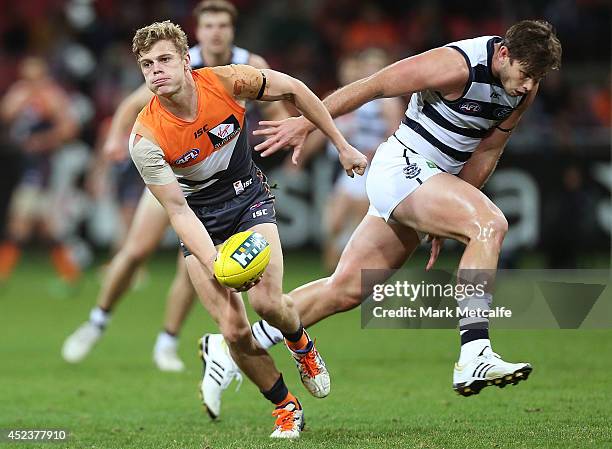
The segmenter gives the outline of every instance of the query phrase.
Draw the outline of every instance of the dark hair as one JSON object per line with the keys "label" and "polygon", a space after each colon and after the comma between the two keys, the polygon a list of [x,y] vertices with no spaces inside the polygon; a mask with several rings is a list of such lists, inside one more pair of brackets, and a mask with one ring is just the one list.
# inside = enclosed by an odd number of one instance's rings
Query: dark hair
{"label": "dark hair", "polygon": [[193,14],[196,19],[199,19],[200,15],[207,12],[211,12],[215,13],[222,12],[228,13],[231,17],[232,25],[235,25],[237,19],[238,13],[237,9],[233,4],[228,1],[224,0],[204,0],[199,3],[193,10]]}
{"label": "dark hair", "polygon": [[503,40],[502,44],[507,47],[511,61],[516,60],[523,65],[528,76],[537,79],[541,78],[551,70],[558,70],[561,65],[562,48],[559,40],[556,35],[553,27],[549,22],[542,20],[524,20],[517,23],[508,29]]}

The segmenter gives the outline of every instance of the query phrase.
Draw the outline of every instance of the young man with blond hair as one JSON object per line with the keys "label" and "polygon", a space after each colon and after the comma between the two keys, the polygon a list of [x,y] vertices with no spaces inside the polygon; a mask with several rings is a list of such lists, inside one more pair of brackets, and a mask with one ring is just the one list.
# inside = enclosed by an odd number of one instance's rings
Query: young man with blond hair
{"label": "young man with blond hair", "polygon": [[288,390],[272,359],[253,339],[241,297],[220,285],[214,277],[212,265],[217,253],[216,247],[234,233],[250,229],[262,234],[272,248],[270,262],[262,279],[248,291],[249,301],[256,312],[282,332],[307,389],[316,397],[326,397],[330,387],[329,374],[312,341],[303,329],[290,298],[282,293],[283,262],[279,236],[275,222],[274,199],[263,175],[254,164],[246,137],[245,104],[247,100],[277,101],[283,99],[292,103],[313,123],[324,131],[337,147],[342,165],[349,175],[364,173],[366,157],[350,146],[335,127],[329,114],[321,102],[303,83],[282,73],[266,69],[260,70],[244,64],[191,70],[186,35],[178,26],[166,21],[152,24],[137,31],[133,40],[133,48],[148,88],[156,95],[139,114],[130,138],[130,154],[146,185],[168,213],[170,222],[181,240],[189,275],[204,305],[218,324],[237,364],[275,406],[276,425],[271,437],[298,438],[303,425],[302,409],[298,400]]}
{"label": "young man with blond hair", "polygon": [[[62,358],[71,363],[81,362],[103,336],[111,319],[112,314],[132,283],[134,275],[158,246],[169,225],[168,216],[157,200],[145,189],[140,199],[125,239],[110,263],[89,320],[79,326],[66,340],[62,349]],[[193,69],[231,64],[247,64],[260,69],[269,69],[268,64],[262,57],[234,44],[235,26],[238,15],[236,7],[226,0],[204,0],[196,5],[193,14],[197,21],[196,30],[197,44],[189,49],[190,62]],[[176,372],[184,370],[184,365],[177,352],[179,333],[192,305],[195,293],[187,272],[183,255],[179,254],[176,273],[168,294],[163,330],[158,335],[153,352],[153,359],[159,370]],[[205,369],[200,388],[206,410],[213,419],[219,416],[221,404],[220,400],[221,392],[239,373],[236,366],[227,355],[227,348],[221,336],[205,334],[200,343]],[[153,98],[153,93],[144,84],[121,102],[114,116],[103,149],[106,159],[121,161],[127,157],[127,137],[139,112]],[[258,109],[268,120],[279,120],[290,116],[281,102],[258,102],[246,112],[249,117],[252,109]],[[208,358],[223,367],[217,370],[212,370]]]}

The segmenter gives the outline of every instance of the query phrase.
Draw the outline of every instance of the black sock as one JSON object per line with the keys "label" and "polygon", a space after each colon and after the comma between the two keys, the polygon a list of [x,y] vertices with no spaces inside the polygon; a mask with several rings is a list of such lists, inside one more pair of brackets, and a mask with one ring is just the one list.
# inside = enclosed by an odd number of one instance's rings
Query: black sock
{"label": "black sock", "polygon": [[287,397],[288,393],[288,389],[283,379],[282,374],[280,374],[279,378],[275,383],[270,390],[266,391],[262,391],[263,396],[276,405],[281,403]]}
{"label": "black sock", "polygon": [[461,345],[465,344],[472,341],[482,339],[489,339],[489,331],[487,327],[483,329],[467,329],[461,333]]}
{"label": "black sock", "polygon": [[289,341],[294,343],[299,341],[303,334],[304,330],[302,323],[301,322],[297,331],[293,333],[285,333],[281,331],[281,332],[285,338]]}

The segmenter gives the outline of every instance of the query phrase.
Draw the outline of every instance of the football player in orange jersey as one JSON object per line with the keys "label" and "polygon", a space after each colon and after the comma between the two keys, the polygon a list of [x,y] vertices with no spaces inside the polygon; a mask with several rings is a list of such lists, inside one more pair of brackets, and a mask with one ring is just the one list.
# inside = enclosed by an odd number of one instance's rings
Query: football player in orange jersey
{"label": "football player in orange jersey", "polygon": [[303,384],[314,397],[325,397],[330,391],[329,374],[311,339],[304,330],[290,298],[282,293],[283,261],[272,196],[265,178],[253,162],[246,136],[245,105],[246,100],[278,101],[283,99],[292,103],[330,138],[338,150],[341,164],[349,176],[362,175],[367,165],[366,157],[347,143],[335,126],[323,104],[303,83],[280,72],[243,65],[208,68],[192,71],[185,33],[178,26],[167,21],[138,29],[133,40],[133,49],[148,86],[155,96],[139,114],[130,138],[130,154],[148,188],[163,206],[181,241],[190,278],[205,307],[218,324],[236,362],[245,374],[257,385],[264,396],[275,404],[275,428],[271,438],[298,438],[303,425],[302,408],[298,400],[290,393],[270,356],[253,339],[241,296],[221,286],[214,277],[212,265],[217,253],[216,247],[236,232],[251,230],[261,233],[271,245],[272,255],[264,277],[248,291],[249,301],[256,312],[283,333],[286,344],[296,363]]}
{"label": "football player in orange jersey", "polygon": [[[169,225],[167,215],[156,199],[145,189],[140,199],[126,236],[110,264],[89,320],[79,326],[66,340],[62,349],[62,355],[67,362],[76,363],[84,359],[104,334],[112,312],[131,284],[135,274],[157,247]],[[204,0],[195,7],[194,15],[197,21],[196,36],[199,44],[189,49],[192,69],[229,64],[248,64],[261,69],[269,68],[267,62],[260,56],[234,45],[234,28],[237,17],[237,11],[234,5],[225,0]],[[183,371],[184,365],[177,353],[179,331],[192,305],[195,293],[188,276],[183,255],[179,254],[176,274],[168,293],[163,332],[159,333],[153,352],[153,360],[161,371]],[[128,135],[140,110],[151,100],[153,94],[144,84],[122,101],[113,117],[102,151],[109,160],[123,161],[128,157],[127,146]],[[212,417],[220,413],[220,399],[219,384],[227,385],[236,375],[235,366],[227,354],[222,338],[217,335],[204,337],[202,343],[202,358],[215,357],[218,364],[227,365],[220,375],[207,369],[202,384],[202,395],[207,409]],[[282,102],[257,102],[257,107],[268,120],[279,120],[289,116]],[[127,172],[123,179],[133,177]]]}

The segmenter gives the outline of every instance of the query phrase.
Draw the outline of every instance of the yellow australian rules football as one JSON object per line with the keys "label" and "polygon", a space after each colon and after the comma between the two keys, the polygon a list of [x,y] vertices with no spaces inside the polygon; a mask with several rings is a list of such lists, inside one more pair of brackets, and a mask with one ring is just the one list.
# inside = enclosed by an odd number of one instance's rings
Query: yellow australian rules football
{"label": "yellow australian rules football", "polygon": [[269,244],[261,234],[251,231],[244,231],[233,235],[225,241],[220,249],[214,262],[214,270],[215,276],[220,283],[226,287],[239,289],[245,285],[258,279],[262,274],[268,265],[270,258],[271,248]]}

